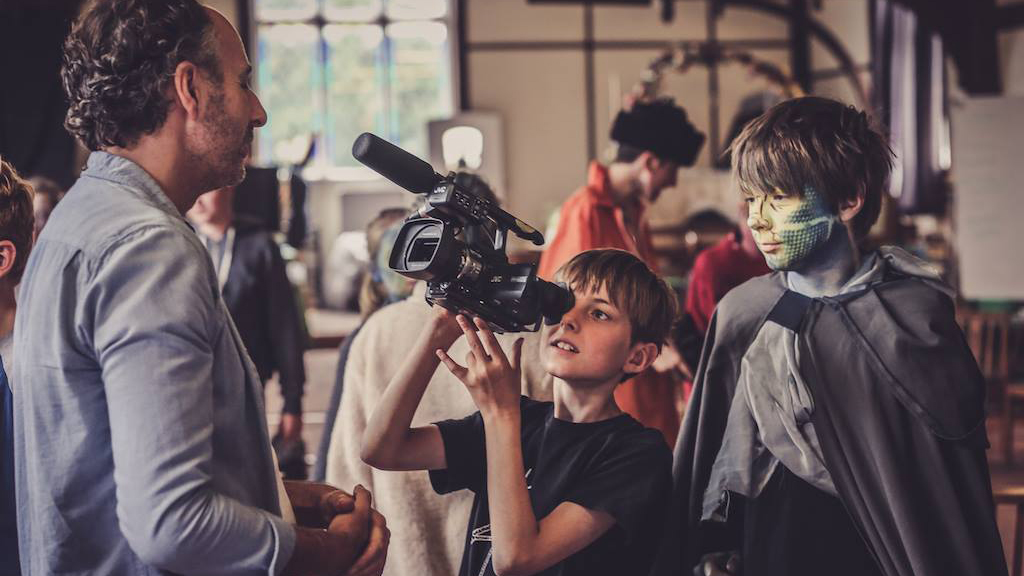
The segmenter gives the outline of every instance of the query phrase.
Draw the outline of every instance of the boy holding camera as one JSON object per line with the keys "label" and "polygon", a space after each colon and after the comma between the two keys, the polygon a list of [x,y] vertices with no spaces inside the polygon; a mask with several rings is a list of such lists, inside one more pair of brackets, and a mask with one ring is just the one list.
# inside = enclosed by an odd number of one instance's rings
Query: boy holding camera
{"label": "boy holding camera", "polygon": [[[554,379],[554,402],[537,402],[520,396],[520,339],[514,344],[510,360],[484,322],[438,309],[375,409],[364,436],[362,456],[373,467],[392,470],[429,470],[434,489],[442,494],[466,488],[475,493],[460,576],[535,574],[553,575],[646,573],[662,528],[662,509],[669,492],[671,456],[659,432],[645,428],[618,408],[612,394],[619,383],[649,366],[656,358],[674,315],[674,294],[639,258],[625,251],[607,249],[582,252],[560,269],[559,276],[574,291],[575,303],[558,324],[543,327],[541,361]],[[411,429],[410,424],[425,389],[440,361],[465,384],[479,411],[465,418]],[[464,334],[470,347],[463,366],[448,356],[445,350]]]}

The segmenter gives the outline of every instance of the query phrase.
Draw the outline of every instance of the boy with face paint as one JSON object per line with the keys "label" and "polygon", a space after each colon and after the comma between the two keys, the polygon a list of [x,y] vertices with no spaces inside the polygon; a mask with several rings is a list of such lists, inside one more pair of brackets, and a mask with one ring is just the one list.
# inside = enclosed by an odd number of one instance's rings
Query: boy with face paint
{"label": "boy with face paint", "polygon": [[753,279],[730,292],[720,303],[710,324],[691,400],[676,447],[675,487],[678,524],[664,547],[657,574],[902,576],[944,574],[1007,574],[994,514],[985,448],[983,380],[955,320],[952,292],[926,265],[895,246],[864,253],[857,246],[877,218],[891,165],[891,150],[863,113],[828,99],[809,97],[785,101],[750,123],[733,143],[734,175],[749,207],[748,225],[773,274]]}

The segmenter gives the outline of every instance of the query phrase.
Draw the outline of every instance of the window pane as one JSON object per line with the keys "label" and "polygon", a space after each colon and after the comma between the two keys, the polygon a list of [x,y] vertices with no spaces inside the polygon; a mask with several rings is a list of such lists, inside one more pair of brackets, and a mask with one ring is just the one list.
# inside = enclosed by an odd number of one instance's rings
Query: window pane
{"label": "window pane", "polygon": [[305,20],[315,16],[317,8],[315,0],[254,0],[255,17],[258,21]]}
{"label": "window pane", "polygon": [[365,131],[374,132],[383,137],[388,135],[382,95],[382,28],[374,25],[329,25],[324,28],[324,34],[327,45],[327,64],[326,75],[328,95],[325,142],[330,163],[336,166],[362,166],[351,156],[351,148],[356,136]]}
{"label": "window pane", "polygon": [[393,65],[391,69],[391,121],[398,145],[423,158],[428,157],[426,121],[450,116],[452,112],[452,100],[449,76],[450,72],[446,25],[436,22],[407,22],[389,25],[386,31],[392,42]]}
{"label": "window pane", "polygon": [[320,68],[318,64],[318,37],[316,27],[307,25],[260,25],[258,33],[257,85],[261,100],[268,114],[268,124],[259,130],[258,163],[266,165],[291,163],[301,159],[310,135],[319,131],[315,110],[318,86],[320,86]]}
{"label": "window pane", "polygon": [[331,21],[368,22],[379,18],[382,9],[381,0],[324,0],[324,15],[326,19]]}
{"label": "window pane", "polygon": [[446,0],[388,0],[387,5],[387,14],[390,19],[431,19],[443,17],[447,11],[447,4]]}

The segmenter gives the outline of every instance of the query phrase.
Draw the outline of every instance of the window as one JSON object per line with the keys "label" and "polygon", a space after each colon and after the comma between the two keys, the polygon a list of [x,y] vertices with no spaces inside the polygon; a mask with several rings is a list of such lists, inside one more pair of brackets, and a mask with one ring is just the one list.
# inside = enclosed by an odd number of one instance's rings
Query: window
{"label": "window", "polygon": [[347,179],[370,177],[366,170],[351,155],[352,143],[361,132],[371,131],[422,157],[427,158],[427,121],[452,115],[453,101],[448,0],[253,0],[257,25],[256,71],[258,92],[270,118],[267,125],[259,131],[258,164],[295,164],[303,158],[314,135],[316,149],[311,165],[314,176]]}

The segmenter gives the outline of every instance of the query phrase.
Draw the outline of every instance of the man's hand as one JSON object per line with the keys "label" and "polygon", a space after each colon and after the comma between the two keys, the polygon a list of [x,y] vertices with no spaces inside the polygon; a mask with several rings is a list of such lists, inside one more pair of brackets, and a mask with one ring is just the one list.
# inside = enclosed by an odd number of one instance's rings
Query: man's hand
{"label": "man's hand", "polygon": [[279,428],[280,436],[286,441],[298,441],[301,437],[303,422],[301,414],[286,413],[282,413]]}
{"label": "man's hand", "polygon": [[357,550],[362,551],[367,543],[370,535],[372,514],[370,492],[360,485],[356,485],[353,495],[354,500],[352,513],[336,515],[330,522],[327,529],[328,534],[339,536],[354,544]]}
{"label": "man's hand", "polygon": [[700,563],[694,568],[693,572],[694,576],[739,576],[741,573],[741,559],[739,554],[735,552],[724,552],[708,554],[702,557]]}
{"label": "man's hand", "polygon": [[518,410],[521,386],[520,365],[523,338],[518,339],[513,346],[512,358],[510,362],[495,337],[483,320],[475,317],[473,325],[466,316],[459,314],[457,319],[470,349],[466,357],[466,367],[459,365],[443,350],[439,349],[435,352],[451,373],[461,380],[468,390],[483,415],[492,414],[505,410]]}
{"label": "man's hand", "polygon": [[386,519],[378,512],[371,509],[371,526],[368,544],[363,552],[346,574],[346,576],[379,576],[384,569],[390,538],[390,531],[386,526]]}
{"label": "man's hand", "polygon": [[[283,572],[288,576],[338,576],[350,574],[354,576],[377,576],[382,569],[389,536],[383,523],[383,518],[376,519],[377,513],[371,509],[371,495],[363,486],[356,486],[351,501],[351,512],[334,515],[326,530],[296,527],[296,546]],[[340,490],[326,494],[326,505],[337,507],[341,500]],[[359,572],[350,572],[358,567]]]}
{"label": "man's hand", "polygon": [[298,525],[313,528],[327,528],[331,521],[336,515],[351,512],[355,506],[353,496],[331,485],[323,483],[284,480],[284,486],[295,514]]}

